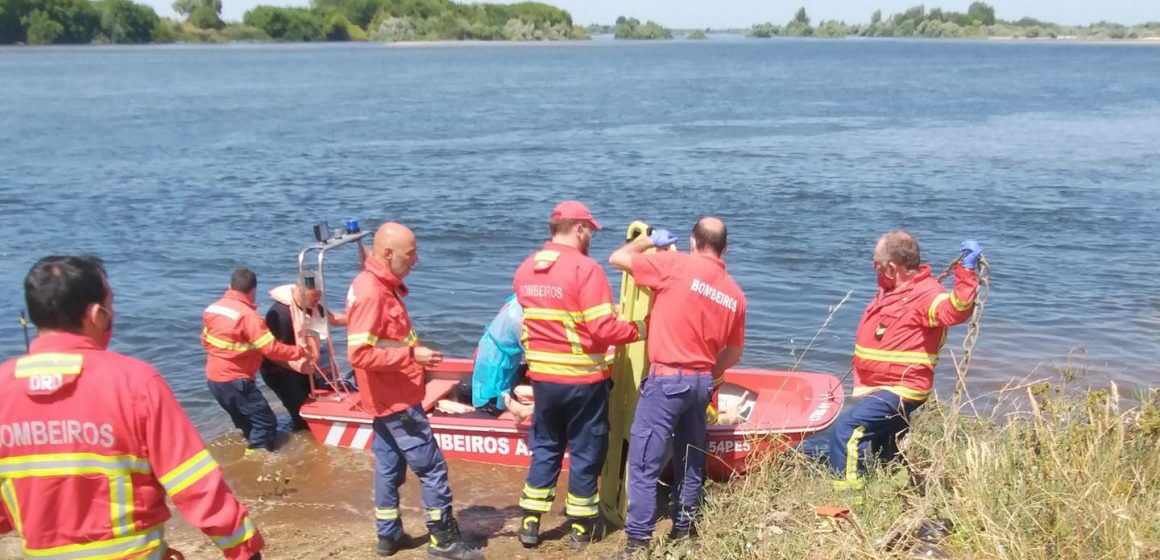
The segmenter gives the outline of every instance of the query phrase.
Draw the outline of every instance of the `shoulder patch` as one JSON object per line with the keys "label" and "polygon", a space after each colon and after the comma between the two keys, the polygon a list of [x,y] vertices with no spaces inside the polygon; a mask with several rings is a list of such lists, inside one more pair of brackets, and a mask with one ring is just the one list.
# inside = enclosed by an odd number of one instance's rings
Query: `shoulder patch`
{"label": "shoulder patch", "polygon": [[560,255],[559,251],[544,250],[536,253],[533,258],[536,271],[542,271],[550,269],[555,262],[559,259]]}

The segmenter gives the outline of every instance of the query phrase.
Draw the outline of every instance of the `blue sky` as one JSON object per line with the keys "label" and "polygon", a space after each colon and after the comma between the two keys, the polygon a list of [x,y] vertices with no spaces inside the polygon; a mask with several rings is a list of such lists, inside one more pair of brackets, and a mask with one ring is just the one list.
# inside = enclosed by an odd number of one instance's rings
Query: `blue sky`
{"label": "blue sky", "polygon": [[[782,23],[790,19],[799,6],[805,6],[814,21],[825,19],[842,19],[852,22],[868,21],[871,13],[880,7],[886,15],[918,4],[965,12],[970,0],[810,0],[542,0],[570,11],[577,24],[610,23],[620,14],[636,17],[642,20],[651,19],[670,27],[747,27],[752,24],[767,21]],[[1160,0],[991,0],[997,16],[1004,19],[1016,19],[1027,16],[1064,24],[1085,24],[1105,20],[1131,24],[1160,20]],[[259,4],[306,6],[310,0],[223,0],[223,16],[227,21],[240,20],[245,11]],[[171,0],[139,0],[154,6],[160,15],[172,15]]]}

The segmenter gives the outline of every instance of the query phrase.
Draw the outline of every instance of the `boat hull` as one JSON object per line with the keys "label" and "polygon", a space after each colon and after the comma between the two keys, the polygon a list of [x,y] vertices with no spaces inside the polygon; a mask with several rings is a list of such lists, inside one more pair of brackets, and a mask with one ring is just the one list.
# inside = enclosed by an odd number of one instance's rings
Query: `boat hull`
{"label": "boat hull", "polygon": [[[719,480],[744,473],[755,457],[767,457],[797,443],[810,434],[825,429],[834,421],[843,402],[843,393],[838,378],[827,374],[749,370],[730,370],[726,375],[720,398],[722,410],[728,405],[748,411],[743,422],[731,425],[709,425],[706,468],[709,477]],[[428,412],[435,440],[449,461],[464,461],[527,468],[531,459],[528,437],[529,422],[518,423],[508,414],[493,418],[441,414],[433,411],[436,401],[447,396],[454,386],[470,379],[471,363],[467,360],[448,360],[437,369],[428,372],[428,386],[423,405]],[[302,407],[301,413],[317,442],[334,447],[369,450],[374,438],[371,415],[363,410],[357,392],[344,395],[317,394]]]}

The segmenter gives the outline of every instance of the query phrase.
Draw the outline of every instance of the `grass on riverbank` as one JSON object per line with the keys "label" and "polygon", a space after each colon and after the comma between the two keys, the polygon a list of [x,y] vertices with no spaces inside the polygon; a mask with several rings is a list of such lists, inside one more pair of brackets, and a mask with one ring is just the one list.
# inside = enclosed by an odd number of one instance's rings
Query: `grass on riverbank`
{"label": "grass on riverbank", "polygon": [[[1107,389],[1073,392],[1066,389],[1074,375],[1064,371],[1063,385],[1029,384],[1000,392],[995,414],[985,417],[957,412],[944,403],[930,402],[914,417],[915,426],[904,443],[905,465],[878,469],[869,477],[863,505],[852,507],[852,522],[818,518],[816,506],[844,505],[830,487],[828,474],[794,452],[756,463],[752,472],[710,492],[703,512],[698,557],[727,559],[754,558],[834,559],[845,558],[903,558],[928,545],[933,558],[1008,559],[1160,559],[1160,391],[1122,399],[1114,385]],[[915,536],[921,521],[942,517],[953,523],[953,532],[936,546],[922,544]]]}

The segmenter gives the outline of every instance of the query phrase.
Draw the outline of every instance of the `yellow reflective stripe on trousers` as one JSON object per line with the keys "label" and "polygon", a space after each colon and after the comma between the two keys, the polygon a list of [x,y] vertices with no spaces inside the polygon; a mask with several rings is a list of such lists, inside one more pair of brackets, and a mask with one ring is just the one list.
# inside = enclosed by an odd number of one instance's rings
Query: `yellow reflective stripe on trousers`
{"label": "yellow reflective stripe on trousers", "polygon": [[569,493],[566,500],[565,510],[566,515],[577,517],[589,517],[598,515],[599,511],[598,506],[598,495],[594,495],[586,498],[582,498]]}
{"label": "yellow reflective stripe on trousers", "polygon": [[443,520],[443,509],[427,509],[427,517],[429,521],[436,522]]}
{"label": "yellow reflective stripe on trousers", "polygon": [[109,477],[111,506],[112,532],[115,537],[120,537],[132,534],[135,530],[133,519],[133,485],[130,475]]}
{"label": "yellow reflective stripe on trousers", "polygon": [[208,328],[203,330],[203,336],[205,340],[209,345],[222,350],[238,352],[246,352],[259,348],[249,343],[235,342],[218,338],[210,334]]}
{"label": "yellow reflective stripe on trousers", "polygon": [[548,501],[524,497],[519,500],[519,507],[526,510],[541,513],[546,513],[550,511],[552,503]]}
{"label": "yellow reflective stripe on trousers", "polygon": [[884,386],[864,387],[855,387],[851,396],[858,397],[865,396],[881,390],[890,392],[903,398],[914,401],[926,401],[929,397],[930,391],[924,391],[902,386]]}
{"label": "yellow reflective stripe on trousers", "polygon": [[19,504],[12,479],[5,479],[0,484],[0,495],[7,507],[9,517],[18,534],[22,534],[22,522],[20,514]]}
{"label": "yellow reflective stripe on trousers", "polygon": [[256,530],[249,516],[247,514],[243,519],[241,526],[232,535],[221,537],[211,537],[211,539],[218,548],[223,551],[229,550],[242,544],[254,536]]}
{"label": "yellow reflective stripe on trousers", "polygon": [[34,549],[24,548],[24,554],[26,558],[41,560],[112,560],[136,556],[159,549],[165,549],[161,525],[151,529],[130,535],[106,540],[83,543],[38,550]]}
{"label": "yellow reflective stripe on trousers", "polygon": [[398,508],[375,508],[375,516],[377,520],[382,520],[387,521],[399,519],[399,512]]}
{"label": "yellow reflective stripe on trousers", "polygon": [[201,480],[217,466],[216,462],[207,450],[204,449],[168,473],[158,479],[171,497],[177,494]]}
{"label": "yellow reflective stripe on trousers", "polygon": [[938,354],[929,354],[925,352],[905,351],[890,351],[867,348],[859,345],[855,345],[855,356],[866,360],[890,363],[896,363],[926,365],[932,366],[937,365],[939,358]]}
{"label": "yellow reflective stripe on trousers", "polygon": [[845,478],[846,482],[859,480],[858,469],[858,456],[859,444],[865,431],[864,426],[858,426],[853,431],[851,436],[846,445],[846,453]]}
{"label": "yellow reflective stripe on trousers", "polygon": [[524,485],[523,494],[519,502],[519,507],[531,511],[542,513],[550,511],[552,503],[555,498],[555,488],[547,488],[539,489]]}
{"label": "yellow reflective stripe on trousers", "polygon": [[45,353],[22,357],[17,360],[14,373],[16,378],[23,378],[41,375],[75,375],[81,372],[83,364],[83,356],[78,354],[50,353]]}
{"label": "yellow reflective stripe on trousers", "polygon": [[974,299],[966,301],[960,301],[952,291],[949,297],[952,307],[957,311],[965,311],[971,308],[975,304]]}
{"label": "yellow reflective stripe on trousers", "polygon": [[133,473],[144,474],[151,472],[147,460],[128,455],[108,456],[91,453],[63,453],[56,454],[30,455],[0,459],[0,478],[16,478],[97,474],[109,476],[126,475]]}

